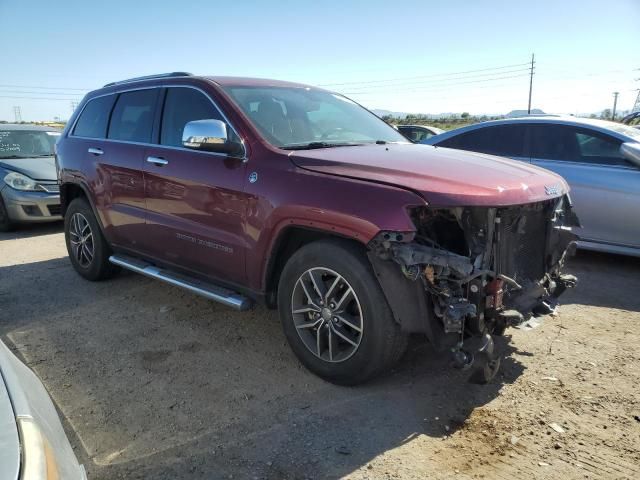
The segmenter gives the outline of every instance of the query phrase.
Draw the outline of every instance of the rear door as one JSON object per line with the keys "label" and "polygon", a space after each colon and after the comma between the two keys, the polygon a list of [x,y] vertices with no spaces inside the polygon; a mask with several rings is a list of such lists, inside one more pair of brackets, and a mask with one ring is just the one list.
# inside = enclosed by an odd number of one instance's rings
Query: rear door
{"label": "rear door", "polygon": [[[142,167],[142,153],[135,143],[121,142],[116,134],[120,130],[122,115],[130,113],[125,104],[130,95],[125,93],[103,95],[89,100],[83,108],[69,136],[70,142],[66,143],[72,151],[66,157],[78,160],[78,164],[74,166],[76,173],[87,186],[109,242],[118,245],[135,247],[140,234],[140,227],[144,226],[145,209],[144,200],[144,187]],[[152,110],[155,106],[152,97],[145,108]],[[132,121],[138,118],[128,118]]]}
{"label": "rear door", "polygon": [[107,140],[102,148],[103,154],[98,155],[100,163],[98,173],[105,183],[103,202],[108,222],[113,230],[112,243],[135,250],[141,250],[141,241],[145,236],[145,211],[143,165],[144,150],[151,141],[153,122],[159,90],[154,88],[120,92],[113,108],[107,133]]}
{"label": "rear door", "polygon": [[245,256],[244,223],[246,200],[243,190],[246,166],[242,159],[227,157],[228,155],[182,148],[182,133],[186,123],[193,120],[212,119],[227,121],[209,97],[203,92],[192,87],[167,87],[165,92],[157,145],[146,149],[144,162],[148,236],[146,248],[155,258],[210,277],[219,278],[230,283],[242,283],[245,276]]}
{"label": "rear door", "polygon": [[640,169],[624,159],[620,152],[621,141],[612,136],[585,128],[562,125],[540,125],[531,125],[531,159],[532,163],[555,172],[564,177],[571,186],[571,197],[583,227],[579,233],[582,240],[640,247],[640,222],[635,221],[640,209]]}

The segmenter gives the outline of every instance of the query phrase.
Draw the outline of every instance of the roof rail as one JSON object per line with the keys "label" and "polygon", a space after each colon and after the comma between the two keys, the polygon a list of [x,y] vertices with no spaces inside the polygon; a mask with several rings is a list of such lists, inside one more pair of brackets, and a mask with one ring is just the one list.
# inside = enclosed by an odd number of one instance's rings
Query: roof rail
{"label": "roof rail", "polygon": [[166,78],[192,76],[193,74],[186,72],[172,72],[159,74],[136,77],[119,81],[111,82],[104,85],[103,88],[105,87],[145,80],[164,78]]}

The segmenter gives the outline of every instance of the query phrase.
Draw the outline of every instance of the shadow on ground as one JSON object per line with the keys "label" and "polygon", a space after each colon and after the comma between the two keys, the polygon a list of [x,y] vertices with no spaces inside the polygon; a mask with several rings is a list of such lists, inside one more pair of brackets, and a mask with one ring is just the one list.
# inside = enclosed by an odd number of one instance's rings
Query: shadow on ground
{"label": "shadow on ground", "polygon": [[137,275],[125,274],[107,282],[91,283],[80,279],[72,270],[66,258],[0,268],[0,331],[41,377],[73,430],[78,453],[88,467],[90,478],[229,478],[338,478],[363,467],[383,453],[425,436],[437,439],[456,431],[475,408],[493,400],[504,384],[512,383],[522,372],[518,351],[501,341],[505,357],[501,372],[491,385],[478,386],[466,382],[467,373],[450,369],[447,357],[432,352],[418,337],[413,339],[409,352],[394,372],[364,386],[348,388],[331,385],[308,373],[297,361],[286,344],[276,313],[262,308],[242,314]]}

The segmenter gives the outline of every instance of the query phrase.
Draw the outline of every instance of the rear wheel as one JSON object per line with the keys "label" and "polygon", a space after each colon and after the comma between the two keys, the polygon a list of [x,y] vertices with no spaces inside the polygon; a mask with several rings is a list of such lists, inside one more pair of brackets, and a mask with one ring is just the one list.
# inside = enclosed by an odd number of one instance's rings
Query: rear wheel
{"label": "rear wheel", "polygon": [[119,269],[108,261],[112,252],[103,235],[92,210],[85,198],[76,198],[70,204],[65,214],[64,221],[65,240],[69,257],[74,268],[80,275],[89,280],[95,281],[105,279],[114,275]]}
{"label": "rear wheel", "polygon": [[8,211],[5,206],[2,196],[0,196],[0,232],[8,232],[14,229],[15,225],[11,220],[9,216]]}
{"label": "rear wheel", "polygon": [[326,380],[340,384],[351,385],[361,383],[390,368],[399,359],[406,348],[407,338],[393,318],[380,287],[363,252],[345,241],[323,240],[304,246],[293,255],[283,269],[278,288],[278,302],[283,329],[290,345],[302,363],[310,370]]}

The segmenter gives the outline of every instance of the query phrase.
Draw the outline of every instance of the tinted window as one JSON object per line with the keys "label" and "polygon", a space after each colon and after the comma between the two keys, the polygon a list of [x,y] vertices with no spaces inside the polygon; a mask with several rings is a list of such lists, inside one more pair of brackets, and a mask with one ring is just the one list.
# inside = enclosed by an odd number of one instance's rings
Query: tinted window
{"label": "tinted window", "polygon": [[511,157],[520,157],[527,156],[525,148],[526,134],[526,125],[505,125],[481,128],[450,138],[438,144],[440,146],[484,153],[495,155]]}
{"label": "tinted window", "polygon": [[186,123],[196,120],[209,119],[223,120],[220,114],[209,99],[205,95],[198,91],[190,88],[169,88],[166,95],[161,127],[161,135],[160,142],[162,145],[175,146],[182,146],[182,134]]}
{"label": "tinted window", "polygon": [[109,116],[115,97],[112,95],[107,95],[90,100],[82,111],[74,129],[73,134],[77,136],[93,138],[105,138]]}
{"label": "tinted window", "polygon": [[157,89],[137,90],[120,94],[117,101],[112,114],[108,132],[108,138],[118,140],[150,143],[151,139],[155,104],[155,100],[157,95]]}
{"label": "tinted window", "polygon": [[559,125],[533,125],[531,130],[532,158],[589,163],[623,165],[627,163],[619,150],[622,142],[612,137],[585,129]]}

